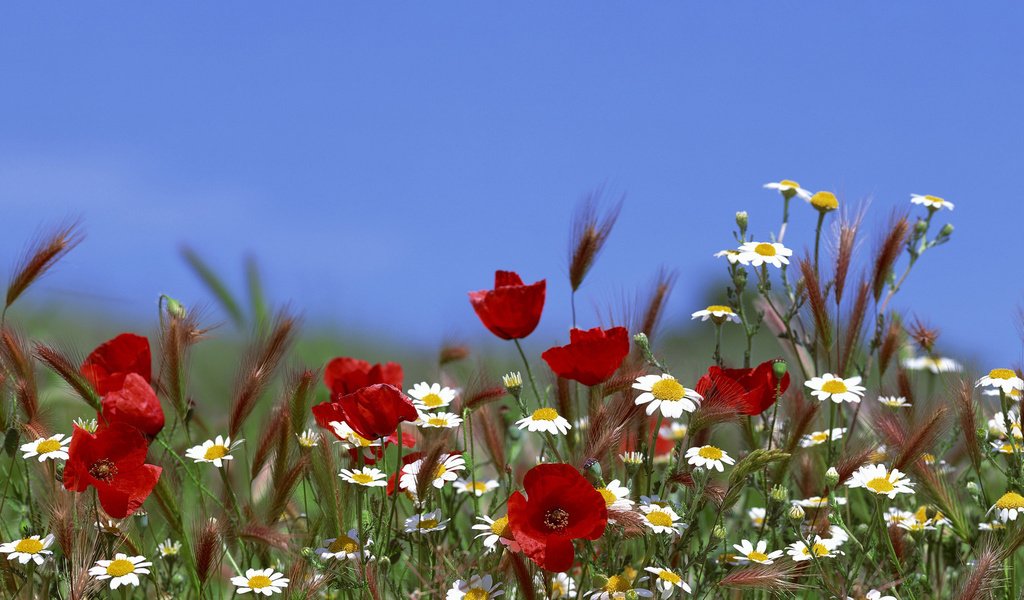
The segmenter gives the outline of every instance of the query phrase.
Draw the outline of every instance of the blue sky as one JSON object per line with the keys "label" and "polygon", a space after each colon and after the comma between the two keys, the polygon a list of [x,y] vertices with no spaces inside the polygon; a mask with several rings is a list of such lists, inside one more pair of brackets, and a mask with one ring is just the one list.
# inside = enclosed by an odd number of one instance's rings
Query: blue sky
{"label": "blue sky", "polygon": [[[483,331],[466,303],[465,291],[489,287],[494,268],[515,268],[528,279],[549,278],[550,300],[537,343],[559,341],[567,322],[566,246],[569,218],[579,197],[597,186],[628,195],[619,224],[582,297],[584,326],[597,322],[592,307],[618,303],[663,265],[680,272],[670,318],[682,325],[722,267],[710,254],[729,245],[733,212],[748,209],[754,233],[765,236],[776,227],[781,201],[761,184],[790,177],[813,189],[834,189],[848,206],[870,197],[869,223],[907,207],[910,193],[937,194],[956,203],[954,240],[916,266],[899,306],[943,328],[942,346],[1001,365],[1022,358],[1013,316],[1022,299],[1020,167],[1024,158],[1024,41],[1017,28],[1024,11],[1019,3],[572,2],[480,3],[340,3],[185,2],[170,4],[107,2],[67,4],[9,3],[0,9],[0,201],[5,206],[0,251],[12,261],[38,223],[81,215],[89,239],[34,297],[70,305],[80,301],[116,314],[146,314],[161,291],[193,303],[208,298],[179,259],[178,246],[186,242],[235,275],[246,252],[259,257],[275,298],[305,309],[308,318],[415,344],[433,344],[450,335],[473,339]],[[788,239],[799,251],[811,243],[813,213],[799,205]]]}

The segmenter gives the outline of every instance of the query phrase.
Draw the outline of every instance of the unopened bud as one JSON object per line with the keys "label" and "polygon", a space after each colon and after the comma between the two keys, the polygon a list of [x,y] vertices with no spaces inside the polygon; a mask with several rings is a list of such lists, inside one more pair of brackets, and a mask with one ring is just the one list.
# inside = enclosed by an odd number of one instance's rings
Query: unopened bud
{"label": "unopened bud", "polygon": [[825,474],[825,481],[827,485],[831,487],[836,485],[838,482],[840,477],[839,473],[835,467],[830,467]]}
{"label": "unopened bud", "polygon": [[977,498],[979,495],[980,489],[977,483],[973,481],[969,481],[966,485],[966,488],[968,492],[972,497]]}
{"label": "unopened bud", "polygon": [[596,459],[591,458],[586,461],[583,466],[583,470],[591,474],[599,480],[603,480],[603,476],[602,469],[600,462]]}
{"label": "unopened bud", "polygon": [[942,228],[938,234],[942,237],[949,237],[953,233],[954,229],[954,225],[946,223]]}
{"label": "unopened bud", "polygon": [[797,505],[793,505],[788,511],[787,515],[791,520],[798,521],[802,521],[805,517],[805,512],[801,506]]}
{"label": "unopened bud", "polygon": [[736,223],[740,230],[741,236],[746,230],[749,220],[747,211],[737,211],[735,217]]}
{"label": "unopened bud", "polygon": [[502,380],[507,392],[517,399],[520,397],[523,383],[521,373],[519,372],[511,372],[503,376]]}
{"label": "unopened bud", "polygon": [[638,592],[634,589],[629,589],[625,594],[626,600],[639,600],[640,596]]}
{"label": "unopened bud", "polygon": [[917,234],[922,234],[926,232],[928,227],[928,223],[922,219],[918,219],[915,225],[915,230]]}
{"label": "unopened bud", "polygon": [[787,501],[789,497],[788,489],[781,485],[774,485],[771,489],[769,493],[769,497],[773,502],[783,503]]}
{"label": "unopened bud", "polygon": [[642,332],[634,334],[633,338],[634,342],[641,351],[646,354],[650,352],[650,345],[649,340],[646,334]]}
{"label": "unopened bud", "polygon": [[712,535],[717,539],[723,539],[727,536],[727,532],[725,528],[721,525],[716,525],[712,531]]}
{"label": "unopened bud", "polygon": [[165,309],[170,316],[176,318],[184,318],[187,312],[183,304],[174,298],[166,295],[161,295],[164,302]]}

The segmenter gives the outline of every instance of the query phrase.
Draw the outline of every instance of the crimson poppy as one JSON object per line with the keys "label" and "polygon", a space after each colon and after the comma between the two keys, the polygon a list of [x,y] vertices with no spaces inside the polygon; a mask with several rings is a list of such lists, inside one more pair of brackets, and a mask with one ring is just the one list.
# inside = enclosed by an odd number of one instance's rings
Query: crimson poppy
{"label": "crimson poppy", "polygon": [[572,566],[574,559],[573,539],[597,540],[603,534],[607,525],[607,509],[603,497],[573,466],[565,464],[540,464],[527,471],[523,484],[527,496],[517,491],[508,499],[508,512],[509,526],[516,541],[527,556],[540,567],[548,571],[565,572]]}
{"label": "crimson poppy", "polygon": [[773,368],[774,361],[766,361],[752,369],[728,369],[712,366],[705,375],[701,377],[696,386],[696,391],[706,398],[716,396],[723,399],[724,403],[743,415],[759,415],[773,405],[776,401],[789,387],[790,379],[788,372],[784,374],[781,380],[776,377]]}
{"label": "crimson poppy", "polygon": [[401,389],[403,385],[403,370],[400,364],[392,362],[372,365],[366,361],[348,357],[338,357],[331,360],[327,365],[324,372],[324,382],[331,391],[333,397],[339,397],[356,391],[361,388],[378,383],[387,383]]}
{"label": "crimson poppy", "polygon": [[63,482],[66,489],[83,493],[90,485],[96,489],[101,506],[111,518],[120,519],[131,515],[139,508],[155,487],[162,471],[161,467],[145,463],[149,443],[140,431],[124,423],[114,423],[100,426],[94,434],[75,425],[63,474]]}
{"label": "crimson poppy", "polygon": [[156,394],[150,384],[139,375],[135,373],[130,373],[124,378],[122,387],[105,395],[102,399],[100,418],[108,423],[121,422],[130,425],[151,436],[155,436],[164,428],[165,420],[163,411]]}
{"label": "crimson poppy", "polygon": [[144,379],[147,383],[151,381],[151,357],[150,346],[147,338],[131,333],[123,333],[102,344],[90,353],[83,363],[80,370],[84,377],[90,382],[97,393],[102,396],[122,388],[128,374],[135,373]]}
{"label": "crimson poppy", "polygon": [[620,366],[629,351],[629,339],[627,330],[622,327],[616,327],[606,330],[599,328],[584,330],[574,328],[570,330],[570,344],[563,346],[550,348],[541,355],[555,374],[562,378],[573,380],[588,386],[592,386],[605,382]]}
{"label": "crimson poppy", "polygon": [[495,335],[505,340],[525,338],[534,331],[540,320],[545,300],[546,279],[526,286],[517,273],[508,271],[496,271],[494,289],[473,292],[469,294],[471,304],[483,324]]}
{"label": "crimson poppy", "polygon": [[418,412],[410,400],[396,387],[387,383],[371,385],[345,395],[337,400],[338,407],[330,412],[343,415],[344,421],[359,435],[369,440],[387,437],[395,432],[399,424],[404,421],[415,422],[418,417]]}

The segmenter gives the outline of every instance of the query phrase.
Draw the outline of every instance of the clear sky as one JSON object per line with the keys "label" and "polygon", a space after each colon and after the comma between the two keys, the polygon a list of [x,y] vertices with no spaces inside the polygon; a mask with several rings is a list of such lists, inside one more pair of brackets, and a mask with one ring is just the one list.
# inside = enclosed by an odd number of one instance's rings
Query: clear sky
{"label": "clear sky", "polygon": [[[789,177],[810,188],[835,190],[850,207],[870,197],[869,222],[883,221],[894,208],[907,209],[911,193],[936,194],[956,203],[953,242],[925,257],[898,305],[942,328],[941,346],[1001,366],[1022,358],[1013,316],[1024,295],[1021,258],[1024,59],[1021,3],[855,2],[559,2],[275,3],[205,2],[6,3],[0,10],[0,201],[4,207],[0,252],[9,265],[37,224],[68,216],[82,216],[89,239],[34,297],[66,303],[86,302],[114,313],[147,314],[161,291],[192,302],[208,298],[181,262],[177,247],[188,242],[235,276],[246,252],[259,257],[275,300],[290,300],[316,322],[330,322],[416,344],[436,343],[449,334],[472,339],[483,331],[468,306],[465,292],[490,286],[495,268],[515,268],[528,280],[549,278],[550,300],[537,343],[562,341],[568,318],[565,247],[572,208],[584,193],[600,185],[627,198],[617,230],[584,290],[582,325],[597,323],[592,307],[618,303],[663,265],[680,272],[670,317],[680,324],[705,301],[704,290],[723,267],[711,254],[731,244],[732,215],[738,208],[750,211],[753,232],[765,237],[776,225],[782,202],[761,184]],[[788,239],[799,252],[811,243],[813,213],[799,205]]]}

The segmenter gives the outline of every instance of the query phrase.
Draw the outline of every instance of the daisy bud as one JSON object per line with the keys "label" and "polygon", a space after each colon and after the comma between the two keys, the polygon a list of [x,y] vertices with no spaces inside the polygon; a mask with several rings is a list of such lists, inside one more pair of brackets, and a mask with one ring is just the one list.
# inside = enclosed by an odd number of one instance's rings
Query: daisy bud
{"label": "daisy bud", "polygon": [[928,223],[922,219],[918,219],[915,225],[915,233],[918,235],[922,235],[927,231],[928,227]]}
{"label": "daisy bud", "polygon": [[779,359],[772,362],[772,368],[775,378],[781,380],[786,374],[788,370],[788,365],[785,360]]}
{"label": "daisy bud", "polygon": [[980,489],[977,483],[973,481],[970,481],[966,483],[966,488],[969,494],[976,499],[979,495]]}
{"label": "daisy bud", "polygon": [[870,528],[866,523],[862,523],[858,524],[855,530],[858,536],[863,536],[869,534]]}
{"label": "daisy bud", "polygon": [[635,589],[630,589],[625,594],[625,598],[628,600],[639,600],[640,596]]}
{"label": "daisy bud", "polygon": [[723,539],[727,536],[727,532],[725,528],[721,525],[716,525],[712,531],[712,536],[717,539]]}
{"label": "daisy bud", "polygon": [[744,237],[748,224],[748,213],[745,211],[738,211],[735,215],[736,223],[740,230],[740,238]]}
{"label": "daisy bud", "polygon": [[644,355],[650,354],[650,347],[649,340],[646,334],[642,332],[635,334],[633,338],[634,342]]}
{"label": "daisy bud", "polygon": [[943,226],[938,234],[939,238],[948,238],[952,234],[954,230],[954,226],[948,223]]}
{"label": "daisy bud", "polygon": [[521,393],[523,383],[521,373],[517,372],[511,372],[503,376],[503,383],[507,391],[518,400]]}
{"label": "daisy bud", "polygon": [[794,521],[802,521],[805,516],[805,512],[801,506],[797,505],[793,505],[789,510],[787,514],[790,519]]}
{"label": "daisy bud", "polygon": [[178,300],[166,295],[162,295],[165,305],[165,309],[170,316],[176,318],[184,318],[187,312],[183,305]]}
{"label": "daisy bud", "polygon": [[300,552],[300,556],[306,559],[310,559],[316,556],[314,548],[308,547],[303,547]]}
{"label": "daisy bud", "polygon": [[784,486],[776,485],[772,487],[769,493],[769,498],[773,501],[779,503],[783,503],[787,502],[789,497],[788,490]]}
{"label": "daisy bud", "polygon": [[826,472],[825,477],[825,481],[828,486],[834,486],[838,483],[840,475],[835,467],[830,467]]}

